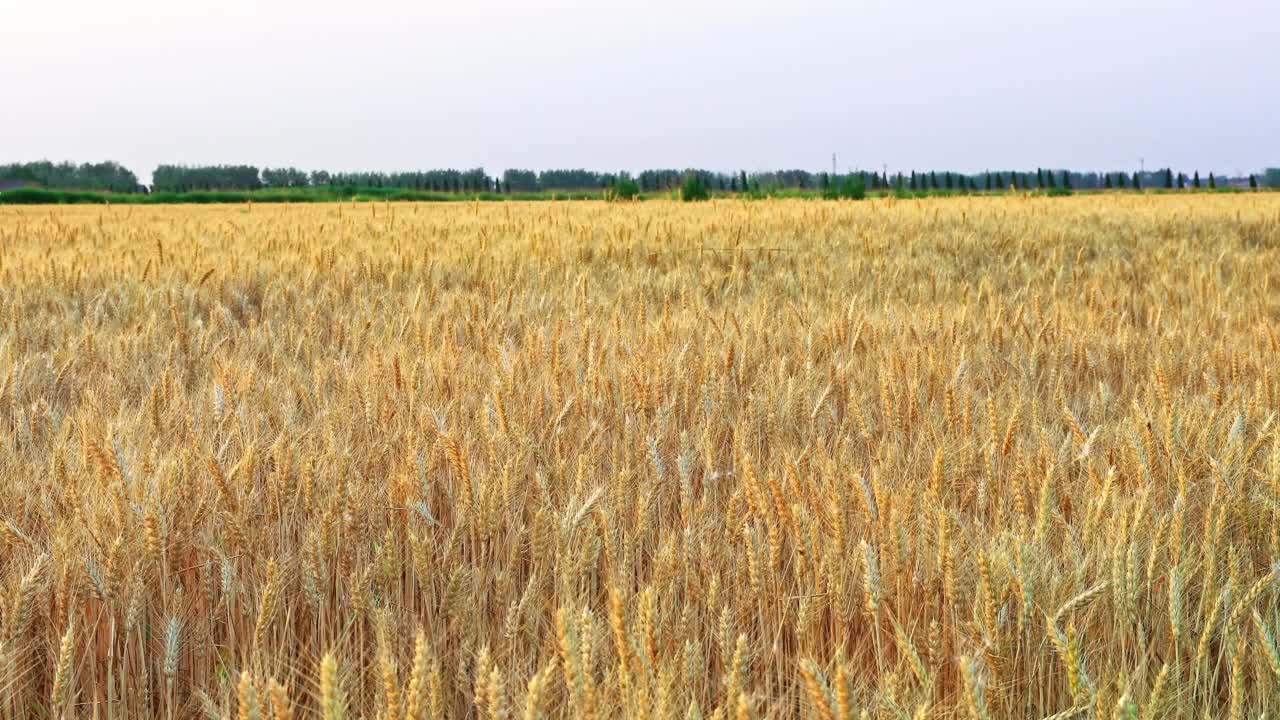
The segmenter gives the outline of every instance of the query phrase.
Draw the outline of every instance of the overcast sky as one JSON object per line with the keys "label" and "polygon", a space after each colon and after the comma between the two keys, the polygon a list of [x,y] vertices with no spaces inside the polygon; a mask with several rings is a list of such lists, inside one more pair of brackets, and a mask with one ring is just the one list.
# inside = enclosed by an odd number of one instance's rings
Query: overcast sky
{"label": "overcast sky", "polygon": [[697,166],[711,169],[828,168],[835,151],[841,168],[1024,168],[1135,169],[1139,164],[1234,173],[1280,164],[1280,8],[1278,0],[843,0],[456,1],[204,0],[7,0],[0,9],[0,161],[116,159],[146,178],[157,163],[244,163],[344,170],[396,170],[444,167],[629,169]]}

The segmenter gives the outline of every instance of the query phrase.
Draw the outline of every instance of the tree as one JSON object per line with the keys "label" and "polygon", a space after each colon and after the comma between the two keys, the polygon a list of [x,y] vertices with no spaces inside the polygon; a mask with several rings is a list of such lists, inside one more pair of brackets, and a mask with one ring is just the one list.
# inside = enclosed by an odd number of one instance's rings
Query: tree
{"label": "tree", "polygon": [[1165,172],[1165,189],[1171,189],[1174,187],[1173,178],[1173,174],[1171,168],[1167,168]]}
{"label": "tree", "polygon": [[1186,178],[1184,174],[1180,173],[1177,176],[1177,189],[1181,190],[1185,189],[1186,182]]}
{"label": "tree", "polygon": [[1070,175],[1070,171],[1064,170],[1062,176],[1062,187],[1067,190],[1072,190],[1073,186]]}
{"label": "tree", "polygon": [[539,189],[538,180],[538,175],[534,171],[517,169],[506,169],[503,174],[503,183],[506,188],[508,193],[513,192],[535,192]]}
{"label": "tree", "polygon": [[631,200],[637,197],[640,193],[640,189],[636,182],[627,174],[623,173],[619,177],[617,181],[605,192],[605,198],[612,201],[617,200]]}
{"label": "tree", "polygon": [[1250,173],[1249,180],[1249,185],[1251,189],[1256,190],[1258,187],[1256,176]]}
{"label": "tree", "polygon": [[1213,172],[1211,171],[1209,175],[1209,189],[1216,189],[1216,182],[1215,177]]}
{"label": "tree", "polygon": [[596,189],[609,184],[603,176],[599,173],[583,169],[566,169],[556,170],[543,170],[538,175],[538,186],[543,190],[581,191]]}
{"label": "tree", "polygon": [[689,173],[680,188],[680,199],[685,202],[702,201],[710,199],[710,193],[700,177],[695,173]]}
{"label": "tree", "polygon": [[1197,189],[1201,188],[1201,182],[1197,169],[1194,173],[1193,180],[1193,186]]}
{"label": "tree", "polygon": [[865,181],[855,174],[848,174],[834,182],[823,192],[823,197],[827,199],[846,199],[861,200],[865,198],[866,190]]}
{"label": "tree", "polygon": [[261,179],[264,185],[271,188],[295,188],[308,187],[311,183],[310,175],[296,168],[264,168],[261,173]]}
{"label": "tree", "polygon": [[1109,190],[1113,188],[1110,172],[1105,175],[1105,189]]}
{"label": "tree", "polygon": [[1132,185],[1135,190],[1142,190],[1141,179],[1139,173],[1135,172],[1132,178]]}
{"label": "tree", "polygon": [[118,192],[136,192],[140,187],[137,178],[131,171],[112,161],[97,163],[85,163],[77,165],[69,162],[57,163],[43,160],[35,162],[0,165],[0,180],[27,184],[52,189],[84,190]]}
{"label": "tree", "polygon": [[250,165],[226,166],[187,166],[159,165],[153,173],[153,190],[166,192],[213,191],[230,190],[243,191],[260,189],[263,185],[258,168]]}

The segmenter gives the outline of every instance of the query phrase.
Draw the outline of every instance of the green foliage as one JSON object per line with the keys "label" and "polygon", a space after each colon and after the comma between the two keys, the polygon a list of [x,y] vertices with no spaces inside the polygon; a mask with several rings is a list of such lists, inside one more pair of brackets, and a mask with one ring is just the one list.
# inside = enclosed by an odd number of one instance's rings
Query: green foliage
{"label": "green foliage", "polygon": [[234,190],[239,191],[254,190],[264,187],[257,166],[243,165],[190,166],[160,165],[153,172],[152,189],[158,192],[181,192]]}
{"label": "green foliage", "polygon": [[61,190],[49,190],[41,188],[21,188],[0,192],[0,204],[100,204],[107,201],[107,196],[99,193]]}
{"label": "green foliage", "polygon": [[[250,165],[199,166],[162,165],[156,169],[150,195],[127,170],[115,163],[78,164],[41,162],[0,165],[0,204],[31,203],[149,203],[327,202],[337,200],[388,200],[433,201],[484,199],[593,199],[624,200],[652,195],[696,201],[732,191],[745,199],[782,198],[863,198],[870,195],[918,198],[977,192],[983,187],[989,192],[1038,189],[1043,195],[1056,188],[1087,192],[1114,188],[1141,190],[1145,184],[1154,192],[1193,187],[1222,191],[1231,190],[1211,173],[1202,181],[1197,171],[1191,177],[1165,168],[1148,174],[1117,172],[1100,173],[1059,171],[1041,168],[1033,172],[989,171],[969,176],[948,171],[916,171],[883,175],[863,172],[848,174],[813,173],[799,169],[728,174],[698,169],[645,170],[634,177],[627,172],[607,173],[584,170],[507,170],[500,178],[487,176],[482,169],[396,172],[306,172],[293,167],[259,169]],[[1280,167],[1250,178],[1249,187],[1280,188]]]}
{"label": "green foliage", "polygon": [[[441,202],[476,200],[497,201],[513,199],[509,196],[492,192],[481,192],[469,194],[420,191],[397,188],[375,187],[358,188],[348,186],[344,187],[243,191],[210,191],[138,193],[119,194],[26,188],[0,192],[0,205],[10,204],[231,204],[251,202],[270,203],[306,203],[352,201],[359,202],[390,201]],[[517,196],[522,200],[592,200],[601,198],[601,192],[533,193]]]}
{"label": "green foliage", "polygon": [[266,187],[275,189],[290,188],[304,188],[310,186],[311,179],[308,173],[293,167],[286,168],[264,168],[261,172],[261,181]]}
{"label": "green foliage", "polygon": [[701,179],[697,175],[689,174],[685,179],[680,188],[679,195],[681,201],[686,202],[705,201],[710,199],[710,193],[708,189]]}
{"label": "green foliage", "polygon": [[605,193],[605,199],[612,201],[627,201],[632,200],[639,196],[640,192],[639,185],[629,177],[624,176],[619,178]]}
{"label": "green foliage", "polygon": [[850,174],[840,179],[838,183],[830,183],[823,193],[824,199],[844,199],[861,200],[866,197],[866,188],[865,183],[858,175]]}
{"label": "green foliage", "polygon": [[57,164],[47,161],[0,165],[0,182],[29,183],[39,188],[84,191],[135,192],[138,188],[138,182],[134,173],[115,162],[73,164],[68,162]]}

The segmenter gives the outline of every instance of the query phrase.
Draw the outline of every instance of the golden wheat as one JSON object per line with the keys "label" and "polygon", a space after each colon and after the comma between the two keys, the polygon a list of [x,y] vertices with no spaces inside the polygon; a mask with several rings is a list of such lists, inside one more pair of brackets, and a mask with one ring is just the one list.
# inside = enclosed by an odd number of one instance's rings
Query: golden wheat
{"label": "golden wheat", "polygon": [[1280,713],[1280,599],[1275,562],[1280,553],[1280,195],[970,197],[921,201],[501,204],[0,208],[0,717],[365,718],[880,718],[1255,717]]}

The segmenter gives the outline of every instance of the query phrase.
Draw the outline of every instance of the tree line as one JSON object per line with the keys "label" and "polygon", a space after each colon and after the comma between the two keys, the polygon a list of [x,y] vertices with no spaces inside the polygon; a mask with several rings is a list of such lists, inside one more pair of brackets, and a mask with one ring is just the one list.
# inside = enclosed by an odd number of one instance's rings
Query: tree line
{"label": "tree line", "polygon": [[55,163],[45,160],[34,162],[0,165],[0,183],[15,185],[27,184],[50,189],[90,190],[120,193],[137,192],[141,187],[135,174],[118,163],[110,162],[76,164],[69,162]]}
{"label": "tree line", "polygon": [[[546,170],[508,169],[499,176],[490,176],[482,168],[392,172],[352,172],[306,171],[291,167],[262,168],[252,165],[161,165],[155,169],[150,188],[142,186],[132,172],[115,162],[75,164],[43,161],[0,165],[0,182],[29,184],[52,189],[128,192],[252,191],[266,189],[325,188],[333,190],[396,189],[443,193],[513,193],[602,191],[625,183],[643,192],[675,191],[691,178],[711,192],[754,193],[787,190],[827,192],[853,179],[870,191],[917,192],[969,192],[1015,190],[1069,191],[1073,190],[1216,188],[1225,179],[1213,172],[1184,174],[1170,168],[1148,171],[1082,172],[1043,168],[1032,171],[1003,170],[966,173],[933,170],[890,173],[862,170],[838,175],[797,169],[753,172],[723,172],[692,168],[647,169],[634,175],[628,172],[600,172],[583,169],[558,169]],[[1280,188],[1280,169],[1267,169],[1260,184]],[[1259,179],[1250,175],[1248,185],[1259,187]]]}
{"label": "tree line", "polygon": [[[721,192],[761,192],[773,190],[802,190],[825,191],[854,176],[871,191],[942,191],[967,192],[1017,190],[1072,190],[1079,189],[1216,187],[1222,177],[1211,172],[1202,179],[1198,170],[1189,175],[1167,169],[1150,171],[1083,172],[1042,168],[1031,171],[1003,170],[969,174],[952,171],[911,171],[894,173],[865,171],[836,174],[797,169],[753,172],[724,172],[693,168],[648,169],[633,175],[626,171],[614,173],[577,169],[554,169],[550,170],[506,169],[501,176],[490,176],[481,168],[466,170],[437,170],[395,173],[304,171],[294,168],[267,168],[257,171],[251,166],[214,166],[208,167],[162,166],[154,174],[153,190],[175,192],[195,190],[251,190],[263,188],[390,188],[449,193],[514,193],[600,191],[624,182],[634,182],[641,192],[674,191],[691,177],[710,190]],[[1253,185],[1257,187],[1257,176],[1250,176]]]}

